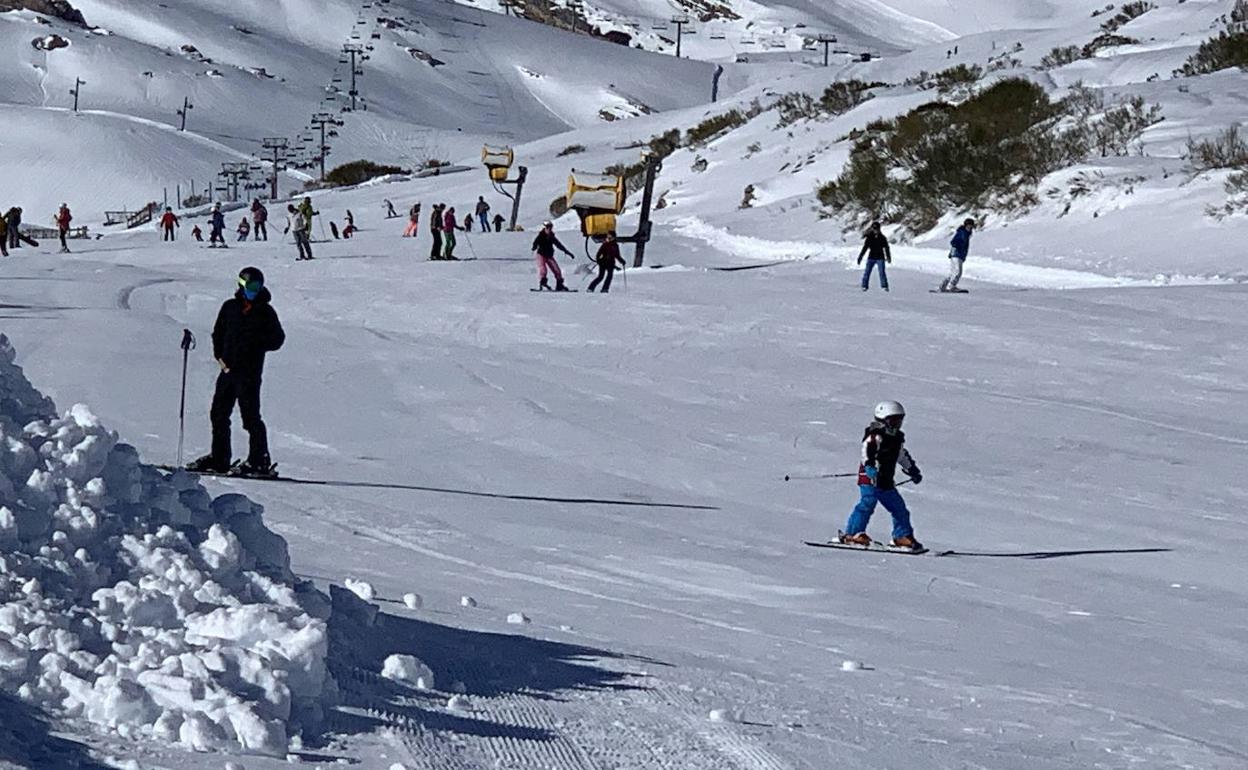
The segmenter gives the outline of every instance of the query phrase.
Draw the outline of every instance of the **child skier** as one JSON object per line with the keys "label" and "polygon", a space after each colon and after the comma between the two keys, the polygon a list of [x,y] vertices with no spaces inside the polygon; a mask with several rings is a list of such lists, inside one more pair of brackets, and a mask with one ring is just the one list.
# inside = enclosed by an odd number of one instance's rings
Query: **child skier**
{"label": "child skier", "polygon": [[872,541],[865,531],[877,503],[882,503],[893,517],[892,547],[921,551],[924,547],[915,539],[909,512],[902,497],[897,491],[895,478],[897,466],[916,484],[921,483],[922,474],[905,447],[905,437],[901,429],[905,414],[904,406],[895,401],[883,401],[875,406],[874,419],[865,430],[858,479],[861,497],[850,516],[844,532],[840,534],[840,543],[869,546]]}
{"label": "child skier", "polygon": [[202,230],[198,224],[193,226],[192,235],[196,241],[201,242],[203,241],[203,237]]}
{"label": "child skier", "polygon": [[209,218],[210,231],[209,248],[227,248],[223,233],[225,225],[225,219],[219,203],[215,203]]}
{"label": "child skier", "polygon": [[245,215],[239,222],[237,229],[238,241],[242,242],[246,241],[250,232],[250,221]]}

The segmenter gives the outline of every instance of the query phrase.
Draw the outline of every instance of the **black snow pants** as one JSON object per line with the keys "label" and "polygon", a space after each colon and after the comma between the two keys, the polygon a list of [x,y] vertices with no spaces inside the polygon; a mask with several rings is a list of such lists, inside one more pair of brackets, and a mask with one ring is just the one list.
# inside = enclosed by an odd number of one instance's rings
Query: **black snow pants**
{"label": "black snow pants", "polygon": [[432,243],[430,255],[430,259],[442,259],[442,233],[438,230],[432,230]]}
{"label": "black snow pants", "polygon": [[608,293],[609,291],[615,270],[614,264],[609,265],[603,264],[598,264],[598,276],[588,285],[588,292],[594,292],[599,283],[602,282],[601,293]]}
{"label": "black snow pants", "polygon": [[262,240],[267,241],[267,225],[266,221],[257,221],[254,226],[254,233],[253,240],[258,241]]}
{"label": "black snow pants", "polygon": [[231,415],[237,402],[243,427],[249,433],[249,449],[248,460],[255,464],[267,464],[269,457],[266,427],[260,415],[261,376],[257,374],[231,372],[221,372],[218,377],[210,411],[212,430],[212,456],[221,466],[229,465],[232,459],[231,428]]}

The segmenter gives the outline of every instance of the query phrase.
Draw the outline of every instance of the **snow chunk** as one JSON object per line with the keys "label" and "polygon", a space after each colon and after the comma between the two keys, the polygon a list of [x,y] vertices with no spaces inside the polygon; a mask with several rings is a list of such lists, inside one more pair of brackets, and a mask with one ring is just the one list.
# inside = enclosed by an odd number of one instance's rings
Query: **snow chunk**
{"label": "snow chunk", "polygon": [[385,659],[381,675],[386,678],[411,685],[421,690],[434,690],[434,675],[427,665],[414,656],[401,654],[392,654]]}
{"label": "snow chunk", "polygon": [[448,699],[447,708],[453,711],[458,711],[462,712],[470,710],[471,706],[469,699],[465,695],[459,694],[455,694]]}
{"label": "snow chunk", "polygon": [[136,449],[120,442],[83,404],[58,417],[53,403],[36,391],[14,363],[15,353],[7,338],[0,334],[0,689],[59,716],[84,719],[130,740],[157,739],[200,751],[230,750],[285,757],[291,732],[314,726],[337,688],[327,669],[329,602],[290,571],[286,542],[264,526],[261,507],[241,495],[212,497],[185,472],[166,476],[141,463]]}
{"label": "snow chunk", "polygon": [[739,723],[741,719],[739,714],[729,709],[723,708],[717,708],[711,710],[708,715],[709,721],[720,723]]}
{"label": "snow chunk", "polygon": [[864,670],[864,666],[861,662],[853,660],[844,660],[841,665],[841,670],[847,672],[855,672]]}
{"label": "snow chunk", "polygon": [[346,588],[354,593],[361,599],[365,601],[373,601],[376,595],[374,587],[371,583],[361,580],[356,580],[348,577],[343,581]]}
{"label": "snow chunk", "polygon": [[516,612],[508,615],[507,618],[507,623],[512,624],[527,624],[531,622],[531,619],[526,615],[520,612]]}
{"label": "snow chunk", "polygon": [[461,606],[465,607],[472,608],[477,606],[477,601],[473,597],[466,595],[461,596],[460,602]]}
{"label": "snow chunk", "polygon": [[418,594],[409,592],[403,595],[403,603],[408,609],[415,610],[420,609],[423,605],[423,598]]}

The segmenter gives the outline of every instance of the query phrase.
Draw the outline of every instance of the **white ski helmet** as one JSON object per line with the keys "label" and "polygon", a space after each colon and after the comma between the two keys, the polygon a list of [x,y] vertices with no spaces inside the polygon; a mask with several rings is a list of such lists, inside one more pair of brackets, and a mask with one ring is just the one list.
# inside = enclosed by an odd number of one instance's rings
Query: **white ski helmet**
{"label": "white ski helmet", "polygon": [[874,417],[878,420],[882,421],[890,417],[904,417],[906,413],[904,408],[898,401],[881,401],[874,407]]}

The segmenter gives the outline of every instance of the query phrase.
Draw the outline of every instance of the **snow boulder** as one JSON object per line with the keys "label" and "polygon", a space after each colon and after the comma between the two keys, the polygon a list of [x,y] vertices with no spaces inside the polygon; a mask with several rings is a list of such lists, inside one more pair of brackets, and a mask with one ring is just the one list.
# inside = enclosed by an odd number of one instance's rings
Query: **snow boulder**
{"label": "snow boulder", "polygon": [[421,690],[431,690],[435,689],[433,672],[424,662],[413,656],[400,654],[392,654],[386,658],[383,664],[382,676],[389,679],[407,684]]}
{"label": "snow boulder", "polygon": [[165,475],[140,463],[138,454],[80,404],[58,418],[53,404],[32,387],[18,368],[9,340],[0,334],[0,690],[63,717],[83,719],[130,739],[152,739],[179,743],[196,750],[230,749],[284,757],[292,735],[316,725],[337,689],[327,669],[329,600],[292,574],[285,541],[264,526],[261,507],[239,494],[214,499],[188,474]]}

